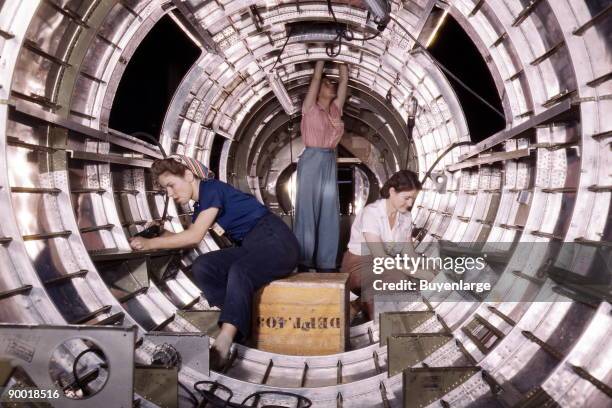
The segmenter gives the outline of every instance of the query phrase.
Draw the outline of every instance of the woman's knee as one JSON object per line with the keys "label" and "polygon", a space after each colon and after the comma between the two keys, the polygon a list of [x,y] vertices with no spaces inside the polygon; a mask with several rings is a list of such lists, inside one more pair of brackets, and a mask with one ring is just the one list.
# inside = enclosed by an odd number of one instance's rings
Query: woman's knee
{"label": "woman's knee", "polygon": [[293,232],[281,219],[278,219],[280,232],[278,235],[277,247],[276,255],[283,258],[281,262],[292,270],[296,267],[299,261],[300,251],[300,245],[298,240]]}
{"label": "woman's knee", "polygon": [[202,291],[209,292],[212,290],[217,291],[225,288],[227,279],[227,275],[218,267],[214,261],[214,257],[208,257],[206,253],[197,258],[192,265],[191,274],[196,284]]}
{"label": "woman's knee", "polygon": [[361,278],[361,274],[359,270],[354,270],[350,272],[349,277],[349,287],[351,291],[355,292],[359,292],[361,289],[362,283]]}

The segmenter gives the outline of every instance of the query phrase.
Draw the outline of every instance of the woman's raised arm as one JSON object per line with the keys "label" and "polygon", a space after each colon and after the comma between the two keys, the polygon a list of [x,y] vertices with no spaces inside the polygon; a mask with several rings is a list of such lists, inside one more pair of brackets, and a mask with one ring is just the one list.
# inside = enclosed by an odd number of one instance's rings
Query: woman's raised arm
{"label": "woman's raised arm", "polygon": [[345,102],[347,94],[348,84],[348,68],[347,64],[343,63],[339,63],[339,80],[337,94],[335,101],[341,112]]}
{"label": "woman's raised arm", "polygon": [[324,66],[324,61],[321,60],[316,62],[314,71],[305,100],[302,107],[303,112],[307,110],[315,104],[317,100]]}

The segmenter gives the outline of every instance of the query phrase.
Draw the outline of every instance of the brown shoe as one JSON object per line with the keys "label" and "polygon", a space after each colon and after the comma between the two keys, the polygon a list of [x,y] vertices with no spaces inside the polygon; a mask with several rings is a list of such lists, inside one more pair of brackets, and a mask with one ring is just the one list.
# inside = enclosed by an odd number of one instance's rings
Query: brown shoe
{"label": "brown shoe", "polygon": [[209,361],[210,369],[217,372],[223,373],[229,360],[229,356],[222,356],[213,346],[209,351]]}

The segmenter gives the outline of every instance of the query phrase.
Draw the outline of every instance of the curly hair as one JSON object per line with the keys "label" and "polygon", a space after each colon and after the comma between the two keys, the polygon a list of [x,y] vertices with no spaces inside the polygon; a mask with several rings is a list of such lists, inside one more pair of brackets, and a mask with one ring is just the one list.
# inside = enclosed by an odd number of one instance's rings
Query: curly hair
{"label": "curly hair", "polygon": [[384,184],[380,191],[380,195],[384,198],[389,198],[389,194],[390,188],[394,188],[395,192],[399,192],[417,190],[421,190],[422,188],[421,182],[420,182],[416,173],[412,171],[408,170],[402,170],[392,175]]}
{"label": "curly hair", "polygon": [[155,160],[152,165],[151,170],[155,180],[157,180],[161,174],[165,172],[169,172],[169,173],[179,177],[184,177],[185,173],[188,169],[186,166],[171,158],[167,158],[165,159],[161,159]]}

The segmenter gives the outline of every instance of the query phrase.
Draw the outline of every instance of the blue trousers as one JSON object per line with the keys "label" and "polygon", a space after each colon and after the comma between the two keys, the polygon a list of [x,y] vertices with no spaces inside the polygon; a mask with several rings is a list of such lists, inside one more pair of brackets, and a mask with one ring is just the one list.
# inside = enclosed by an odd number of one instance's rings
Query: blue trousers
{"label": "blue trousers", "polygon": [[252,302],[253,295],[256,290],[272,281],[289,275],[295,268],[298,261],[299,249],[297,241],[292,232],[280,218],[272,213],[262,217],[255,226],[245,237],[240,246],[213,251],[199,256],[192,265],[193,278],[210,304],[221,308],[219,323],[230,323],[238,328],[237,340],[245,339],[250,335]]}
{"label": "blue trousers", "polygon": [[300,245],[300,264],[309,267],[332,269],[337,267],[336,262],[339,239],[339,202],[337,182],[337,173],[336,154],[334,149],[330,149],[307,147],[299,158],[297,169],[297,184],[295,233]]}

